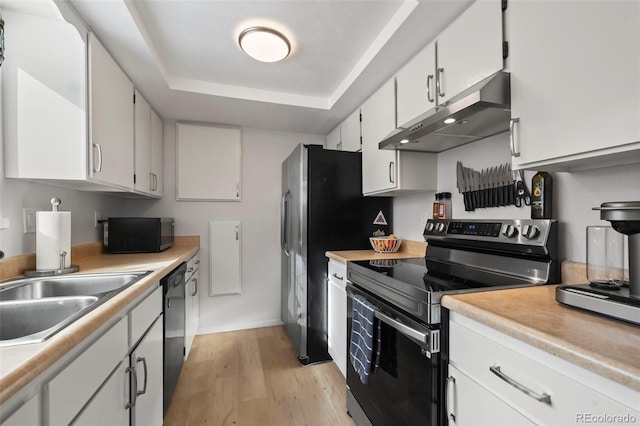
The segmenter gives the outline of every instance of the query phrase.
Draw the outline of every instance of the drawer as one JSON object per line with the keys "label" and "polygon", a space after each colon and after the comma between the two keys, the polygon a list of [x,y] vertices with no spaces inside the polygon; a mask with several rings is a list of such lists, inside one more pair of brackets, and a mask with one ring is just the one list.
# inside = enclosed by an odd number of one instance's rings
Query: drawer
{"label": "drawer", "polygon": [[[541,354],[546,356],[538,358],[539,349],[469,319],[453,315],[450,325],[450,364],[538,424],[559,425],[580,423],[581,416],[597,415],[622,416],[634,415],[638,417],[638,413],[610,398],[612,394],[606,389],[598,388],[600,392],[560,372],[565,361],[547,353]],[[509,379],[539,395],[547,394],[550,398],[549,402],[540,402],[498,376],[490,367],[496,367]],[[594,374],[582,369],[586,375]],[[572,370],[581,368],[572,365]],[[612,382],[611,386],[619,385]],[[463,320],[459,322],[455,318]],[[544,364],[540,361],[544,358]]]}
{"label": "drawer", "polygon": [[346,285],[347,269],[346,264],[333,259],[329,259],[328,272],[329,279],[339,286],[344,289]]}
{"label": "drawer", "polygon": [[152,325],[153,321],[162,313],[162,306],[163,302],[162,287],[159,287],[130,312],[130,334],[129,347],[133,347],[144,334],[148,328]]}

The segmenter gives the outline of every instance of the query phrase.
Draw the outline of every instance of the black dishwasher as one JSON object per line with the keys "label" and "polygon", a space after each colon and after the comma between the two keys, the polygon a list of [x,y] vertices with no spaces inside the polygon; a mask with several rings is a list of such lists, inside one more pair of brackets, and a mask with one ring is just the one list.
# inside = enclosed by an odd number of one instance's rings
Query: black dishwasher
{"label": "black dishwasher", "polygon": [[163,382],[164,390],[163,406],[165,415],[177,384],[184,360],[185,346],[185,275],[187,267],[187,263],[183,263],[161,280],[161,284],[163,288],[164,356],[164,378]]}

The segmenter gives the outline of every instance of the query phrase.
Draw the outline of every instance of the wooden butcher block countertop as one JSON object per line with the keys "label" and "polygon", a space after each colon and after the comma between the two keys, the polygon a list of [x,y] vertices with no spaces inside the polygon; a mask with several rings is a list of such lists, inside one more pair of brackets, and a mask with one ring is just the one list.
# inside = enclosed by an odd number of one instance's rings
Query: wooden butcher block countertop
{"label": "wooden butcher block countertop", "polygon": [[[133,303],[142,300],[156,288],[160,280],[183,262],[189,259],[199,251],[200,237],[177,237],[173,247],[158,253],[130,254],[110,254],[102,253],[102,243],[94,243],[72,248],[72,263],[78,265],[81,270],[76,274],[137,271],[151,271],[151,273],[44,342],[31,344],[19,345],[0,348],[0,405],[6,401],[31,383],[49,368],[60,361],[75,348],[105,323],[126,309],[131,308]],[[31,254],[4,259],[0,279],[5,280],[26,270],[35,269],[35,255]]]}

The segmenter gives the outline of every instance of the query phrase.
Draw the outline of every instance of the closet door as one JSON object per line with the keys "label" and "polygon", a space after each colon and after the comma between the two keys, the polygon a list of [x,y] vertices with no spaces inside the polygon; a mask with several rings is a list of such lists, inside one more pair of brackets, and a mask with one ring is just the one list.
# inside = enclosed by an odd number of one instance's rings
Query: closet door
{"label": "closet door", "polygon": [[213,221],[209,223],[209,236],[210,296],[229,294],[241,294],[241,221]]}

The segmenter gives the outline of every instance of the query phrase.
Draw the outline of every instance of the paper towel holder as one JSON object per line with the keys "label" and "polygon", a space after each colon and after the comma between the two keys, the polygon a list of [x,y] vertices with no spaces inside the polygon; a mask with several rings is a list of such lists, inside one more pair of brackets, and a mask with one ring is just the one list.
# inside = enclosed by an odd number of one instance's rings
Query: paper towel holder
{"label": "paper towel holder", "polygon": [[71,265],[65,268],[65,259],[68,252],[64,251],[60,252],[60,253],[60,268],[56,269],[50,269],[36,270],[24,271],[24,276],[29,278],[34,277],[39,277],[52,276],[66,274],[75,272],[79,271],[79,265]]}

